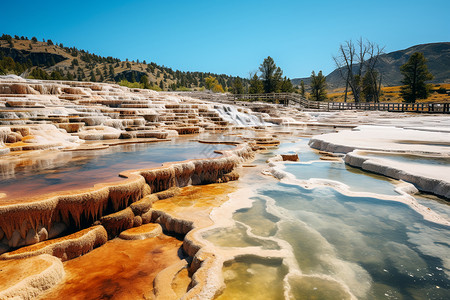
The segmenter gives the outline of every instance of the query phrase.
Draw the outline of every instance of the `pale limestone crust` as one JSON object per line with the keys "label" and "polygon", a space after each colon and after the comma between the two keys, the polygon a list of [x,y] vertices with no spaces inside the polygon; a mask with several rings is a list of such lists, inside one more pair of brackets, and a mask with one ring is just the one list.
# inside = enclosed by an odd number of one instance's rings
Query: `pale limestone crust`
{"label": "pale limestone crust", "polygon": [[5,253],[0,256],[0,260],[20,259],[44,254],[52,255],[64,261],[80,256],[87,253],[95,248],[104,244],[107,240],[107,234],[105,228],[102,226],[95,226],[90,228],[89,228],[65,237],[45,242],[41,244],[38,244],[23,248],[13,252]]}
{"label": "pale limestone crust", "polygon": [[172,288],[172,283],[173,279],[180,270],[188,266],[188,262],[185,260],[180,260],[179,262],[165,269],[158,273],[153,282],[155,299],[158,300],[168,300],[177,299],[177,295]]}
{"label": "pale limestone crust", "polygon": [[353,131],[349,131],[320,135],[311,139],[309,144],[312,148],[337,153],[346,153],[345,162],[350,165],[367,171],[410,182],[417,186],[420,190],[438,195],[443,197],[450,198],[450,166],[439,166],[428,164],[418,164],[385,159],[368,157],[358,154],[358,150],[375,151],[386,153],[407,154],[422,156],[433,156],[450,159],[450,133],[440,128],[429,128],[411,127],[407,129],[391,127],[373,126],[361,126]]}
{"label": "pale limestone crust", "polygon": [[[57,258],[47,254],[43,254],[36,257],[25,259],[19,262],[25,270],[30,269],[33,265],[40,264],[46,264],[47,268],[42,268],[36,272],[29,272],[29,274],[20,274],[24,278],[17,282],[9,280],[7,278],[3,278],[0,282],[0,299],[34,299],[42,294],[46,291],[54,286],[62,280],[65,274],[62,262]],[[26,267],[28,263],[30,268]],[[15,265],[11,267],[16,267]]]}
{"label": "pale limestone crust", "polygon": [[[358,154],[358,151],[354,151],[347,154],[345,158],[345,162],[350,165],[371,172],[387,176],[393,178],[406,181],[414,184],[420,190],[431,193],[450,199],[450,182],[445,178],[437,178],[440,177],[445,177],[445,174],[439,171],[443,168],[437,168],[433,166],[417,166],[393,162],[388,160],[370,158]],[[423,168],[428,168],[429,172],[422,174],[418,174],[424,172]]]}

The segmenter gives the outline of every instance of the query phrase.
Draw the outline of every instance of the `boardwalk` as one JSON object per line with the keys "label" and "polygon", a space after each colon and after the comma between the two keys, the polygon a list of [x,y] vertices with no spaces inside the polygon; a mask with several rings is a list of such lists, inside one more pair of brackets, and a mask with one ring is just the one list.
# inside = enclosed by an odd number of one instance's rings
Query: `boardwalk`
{"label": "boardwalk", "polygon": [[238,101],[239,100],[277,100],[279,104],[290,105],[297,105],[305,109],[310,109],[326,111],[339,110],[372,110],[396,112],[407,112],[430,113],[450,113],[450,103],[365,103],[323,102],[306,100],[308,99],[302,97],[298,94],[290,93],[272,93],[270,94],[232,94],[227,96],[228,100]]}

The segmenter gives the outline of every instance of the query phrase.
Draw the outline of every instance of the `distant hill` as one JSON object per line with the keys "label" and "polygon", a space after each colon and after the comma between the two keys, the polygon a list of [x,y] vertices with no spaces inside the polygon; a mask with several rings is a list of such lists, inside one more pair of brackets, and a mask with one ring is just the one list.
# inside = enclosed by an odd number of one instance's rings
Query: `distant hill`
{"label": "distant hill", "polygon": [[[29,39],[25,37],[11,36],[3,34],[0,38],[0,75],[5,68],[8,72],[27,77],[33,74],[37,79],[76,80],[80,81],[117,82],[125,79],[130,82],[139,82],[142,75],[147,75],[151,86],[156,89],[162,86],[164,90],[187,89],[199,89],[205,85],[205,79],[209,76],[215,77],[224,89],[231,86],[236,77],[223,74],[218,74],[203,72],[185,72],[158,65],[154,62],[138,61],[122,61],[118,58],[104,57],[73,47],[67,47],[62,44],[53,43],[51,40],[39,41],[35,38]],[[1,60],[7,57],[14,59],[14,66],[7,62],[2,65]],[[242,79],[245,83],[248,79]]]}
{"label": "distant hill", "polygon": [[[383,74],[383,86],[396,86],[401,85],[402,76],[400,72],[400,66],[404,64],[414,52],[422,52],[427,60],[427,64],[429,71],[435,76],[431,83],[450,83],[450,42],[444,42],[440,43],[434,43],[417,45],[406,49],[384,54],[379,57],[379,62],[377,65],[377,70]],[[339,74],[339,70],[336,69],[325,77],[329,88],[335,88],[344,87],[345,83],[341,78]],[[305,84],[309,84],[309,78],[298,78],[291,80],[294,84],[300,84],[300,80],[304,80]]]}

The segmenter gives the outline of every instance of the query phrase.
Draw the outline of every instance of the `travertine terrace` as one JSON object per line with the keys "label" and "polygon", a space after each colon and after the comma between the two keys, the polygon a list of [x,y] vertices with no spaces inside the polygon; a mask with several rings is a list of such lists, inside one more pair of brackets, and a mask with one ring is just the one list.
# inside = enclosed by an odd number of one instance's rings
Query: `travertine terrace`
{"label": "travertine terrace", "polygon": [[[296,108],[257,103],[212,102],[195,98],[186,94],[160,93],[149,90],[131,89],[112,84],[84,82],[26,80],[16,76],[2,76],[0,80],[0,160],[19,159],[32,153],[39,155],[46,151],[93,151],[124,143],[145,143],[165,141],[180,135],[188,135],[202,143],[229,143],[235,145],[233,149],[220,151],[221,156],[165,163],[159,167],[148,169],[127,170],[120,173],[122,180],[115,182],[102,182],[86,188],[33,196],[27,195],[19,199],[0,194],[0,265],[7,274],[16,274],[15,267],[29,271],[13,280],[3,281],[0,291],[0,299],[17,297],[27,299],[40,296],[46,299],[87,295],[94,289],[100,298],[109,294],[96,289],[110,280],[111,274],[91,275],[80,281],[80,270],[107,268],[124,276],[117,279],[116,284],[121,287],[118,295],[122,295],[128,286],[133,290],[131,296],[161,299],[198,299],[205,295],[209,299],[221,291],[221,283],[210,279],[211,272],[220,272],[221,264],[211,249],[207,250],[198,232],[215,222],[210,218],[212,209],[228,201],[227,195],[237,186],[214,184],[237,180],[244,171],[238,169],[241,163],[253,158],[255,150],[279,145],[277,137],[310,136],[316,133],[335,132],[339,127],[347,131],[318,136],[311,139],[311,146],[322,150],[345,153],[356,150],[346,156],[346,162],[366,170],[392,176],[404,173],[405,169],[397,168],[395,173],[386,173],[381,170],[393,171],[380,164],[375,166],[373,157],[367,159],[365,151],[382,150],[387,147],[404,152],[411,144],[401,140],[408,138],[403,133],[412,131],[411,140],[423,139],[421,155],[429,154],[431,147],[449,156],[444,145],[435,145],[448,137],[445,127],[447,121],[432,117],[409,118],[406,114],[351,112],[340,113],[320,112],[302,112]],[[239,140],[203,140],[196,135],[203,132],[219,132],[239,136]],[[297,154],[288,153],[278,156],[279,161],[303,161]],[[430,182],[424,189],[448,197],[448,183],[443,194]],[[362,124],[392,125],[405,128],[385,127],[354,128]],[[155,264],[150,266],[138,263],[141,257],[154,258]],[[393,137],[389,145],[376,140],[377,136],[386,139],[386,129]],[[100,259],[118,254],[117,264]],[[442,121],[442,129],[428,128],[438,120]],[[273,124],[287,126],[291,128],[267,130]],[[139,277],[135,283],[130,284],[127,274]],[[251,134],[243,135],[238,132],[251,127]],[[330,153],[324,159],[340,159]],[[360,134],[356,141],[352,145],[352,136]],[[30,267],[41,262],[42,268]],[[131,244],[134,250],[126,253]],[[422,130],[414,127],[419,123]],[[145,281],[151,286],[142,286]]]}
{"label": "travertine terrace", "polygon": [[[207,130],[223,131],[235,125],[219,114],[217,107],[222,105],[190,98],[158,93],[148,90],[133,90],[115,85],[94,83],[37,81],[8,76],[0,78],[0,152],[3,157],[19,156],[31,150],[61,150],[96,149],[122,143],[165,141],[173,136],[197,133]],[[213,159],[200,159],[166,164],[159,168],[147,170],[130,170],[120,175],[126,179],[117,184],[98,184],[88,189],[24,198],[18,202],[9,200],[7,195],[2,195],[0,206],[0,252],[6,252],[0,259],[10,261],[49,253],[64,261],[86,253],[118,235],[127,229],[151,222],[158,222],[171,231],[184,235],[193,228],[190,223],[155,216],[151,208],[153,202],[173,196],[177,187],[235,180],[238,176],[233,170],[241,161],[252,157],[252,148],[245,143]],[[263,116],[248,109],[241,109],[233,112],[241,115],[255,126],[264,124]],[[28,292],[20,288],[9,290],[8,295],[27,298],[35,296],[53,284]],[[62,237],[63,233],[82,230]],[[194,255],[196,251],[194,246],[189,252]],[[271,139],[260,139],[261,144]]]}
{"label": "travertine terrace", "polygon": [[[159,93],[149,90],[131,89],[111,84],[80,82],[66,82],[25,80],[15,76],[0,77],[0,131],[1,153],[12,151],[55,148],[60,147],[76,147],[83,141],[114,139],[165,139],[174,135],[198,133],[205,130],[225,130],[230,125],[234,125],[215,109],[223,105],[175,95]],[[251,112],[252,110],[241,108],[238,113],[244,113],[258,125],[262,125],[262,118],[269,116]]]}

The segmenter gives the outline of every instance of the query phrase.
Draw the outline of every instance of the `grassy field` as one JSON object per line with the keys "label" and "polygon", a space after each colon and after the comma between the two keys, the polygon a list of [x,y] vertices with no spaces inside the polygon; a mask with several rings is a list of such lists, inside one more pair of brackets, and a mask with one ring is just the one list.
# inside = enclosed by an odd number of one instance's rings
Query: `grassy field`
{"label": "grassy field", "polygon": [[[423,99],[416,101],[420,103],[435,102],[450,102],[450,93],[449,95],[450,87],[450,83],[443,83],[441,84],[433,84],[432,87],[430,97],[426,99]],[[400,95],[400,90],[401,86],[394,86],[392,87],[382,87],[382,93],[381,97],[380,102],[404,102]],[[344,102],[344,88],[328,91],[328,101],[339,102]],[[447,90],[447,94],[441,94],[436,91],[440,88],[444,88]],[[348,94],[347,102],[354,102],[353,97],[351,93]]]}

